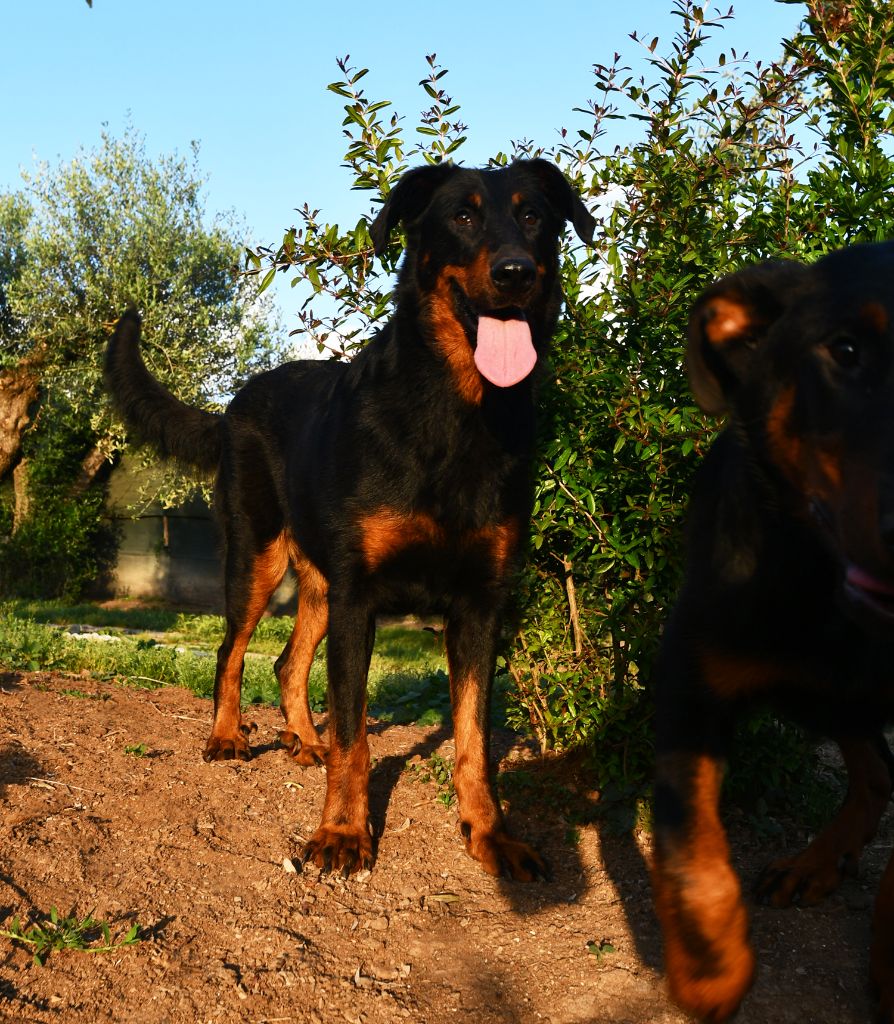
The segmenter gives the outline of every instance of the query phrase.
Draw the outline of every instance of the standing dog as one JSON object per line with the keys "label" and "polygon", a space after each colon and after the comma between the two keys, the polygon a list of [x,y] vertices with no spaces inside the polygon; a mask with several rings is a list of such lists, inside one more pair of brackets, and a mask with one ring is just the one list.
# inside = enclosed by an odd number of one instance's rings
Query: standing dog
{"label": "standing dog", "polygon": [[[839,250],[809,267],[788,261],[763,264],[723,278],[701,295],[691,314],[688,365],[693,393],[705,412],[728,412],[728,423],[700,469],[690,509],[688,569],[681,595],[666,630],[658,663],[658,770],[655,794],[656,845],[653,881],[672,995],[682,1006],[706,1020],[721,1021],[733,1013],[751,984],[754,968],[746,914],[718,811],[723,761],[736,714],[753,699],[767,699],[838,742],[848,773],[848,794],[834,819],[800,855],[771,864],[759,882],[759,892],[776,906],[814,903],[836,888],[845,871],[853,871],[891,796],[894,763],[881,729],[894,713],[894,242]],[[894,858],[885,871],[875,908],[870,971],[881,996],[881,1021],[894,1022]]]}
{"label": "standing dog", "polygon": [[[293,635],[276,665],[285,725],[280,739],[301,764],[327,761],[327,790],[322,822],[303,850],[304,860],[346,873],[372,864],[373,846],[368,824],[369,754],[366,733],[366,686],[377,612],[408,612],[444,614],[456,745],[455,785],[465,846],[488,872],[530,881],[545,870],[538,853],[508,835],[488,777],[488,705],[501,619],[529,520],[536,378],[560,309],[559,238],[566,220],[589,243],[596,224],[557,167],[539,158],[481,172],[444,164],[413,169],[399,180],[370,229],[378,255],[399,222],[408,234],[393,317],[351,363],[295,361],[253,378],[237,394],[222,417],[193,409],[178,401],[147,372],[139,354],[139,319],[127,312],[117,326],[106,356],[107,385],[128,426],[164,455],[216,474],[215,501],[225,536],[226,636],[218,652],[213,725],[204,753],[206,761],[250,757],[249,724],[239,712],[243,657],[252,633],[290,562],[299,577],[299,600]],[[328,630],[329,748],[323,747],[310,715],[306,683],[314,652]]]}

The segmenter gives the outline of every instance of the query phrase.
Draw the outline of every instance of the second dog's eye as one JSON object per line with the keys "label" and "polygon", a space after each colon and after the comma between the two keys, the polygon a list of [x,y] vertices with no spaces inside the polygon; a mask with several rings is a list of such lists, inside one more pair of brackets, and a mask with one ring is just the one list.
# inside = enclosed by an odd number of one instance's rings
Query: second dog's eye
{"label": "second dog's eye", "polygon": [[473,216],[470,210],[463,208],[456,212],[454,216],[454,221],[458,226],[465,227],[471,226],[473,222]]}
{"label": "second dog's eye", "polygon": [[538,226],[540,222],[540,215],[534,209],[526,209],[522,215],[522,222],[525,227],[533,228]]}
{"label": "second dog's eye", "polygon": [[856,339],[849,335],[840,335],[830,341],[827,345],[827,350],[834,361],[841,369],[850,370],[860,366],[860,348]]}

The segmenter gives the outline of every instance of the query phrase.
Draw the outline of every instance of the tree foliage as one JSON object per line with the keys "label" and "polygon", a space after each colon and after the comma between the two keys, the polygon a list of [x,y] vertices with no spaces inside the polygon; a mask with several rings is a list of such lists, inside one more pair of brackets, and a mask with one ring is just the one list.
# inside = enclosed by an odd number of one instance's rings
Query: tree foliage
{"label": "tree foliage", "polygon": [[[119,140],[103,132],[99,147],[55,168],[45,164],[26,178],[23,192],[0,197],[0,480],[13,474],[15,544],[0,546],[0,583],[8,588],[22,583],[10,560],[27,557],[28,538],[54,534],[69,538],[69,548],[86,550],[99,506],[88,486],[125,445],[123,433],[110,414],[102,389],[101,362],[106,340],[119,314],[134,304],[144,317],[147,361],[155,374],[185,401],[211,406],[251,371],[267,366],[273,347],[268,321],[256,300],[257,288],[238,273],[242,241],[231,218],[206,219],[196,148],[189,159],[174,155],[150,160],[141,136],[129,128]],[[88,569],[66,572],[62,561],[57,585],[76,588]],[[55,463],[52,495],[45,490],[51,480],[38,464],[44,458],[48,466],[63,449],[66,457]],[[182,493],[191,485],[171,474],[166,484],[168,498]],[[80,540],[71,529],[72,503],[84,508]],[[24,526],[29,514],[38,509],[43,523]],[[34,559],[47,550],[35,541]]]}

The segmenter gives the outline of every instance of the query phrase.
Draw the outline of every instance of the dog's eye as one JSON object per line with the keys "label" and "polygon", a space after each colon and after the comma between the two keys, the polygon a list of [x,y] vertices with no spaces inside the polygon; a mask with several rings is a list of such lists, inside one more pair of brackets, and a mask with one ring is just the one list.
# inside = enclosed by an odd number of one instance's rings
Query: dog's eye
{"label": "dog's eye", "polygon": [[849,335],[841,335],[832,339],[826,346],[831,357],[840,368],[846,370],[852,370],[860,365],[860,348],[856,339]]}
{"label": "dog's eye", "polygon": [[534,228],[540,224],[541,219],[539,214],[534,209],[526,209],[522,215],[522,222],[525,227]]}
{"label": "dog's eye", "polygon": [[454,222],[461,227],[468,227],[472,225],[473,221],[473,216],[470,210],[463,208],[456,212],[454,216]]}

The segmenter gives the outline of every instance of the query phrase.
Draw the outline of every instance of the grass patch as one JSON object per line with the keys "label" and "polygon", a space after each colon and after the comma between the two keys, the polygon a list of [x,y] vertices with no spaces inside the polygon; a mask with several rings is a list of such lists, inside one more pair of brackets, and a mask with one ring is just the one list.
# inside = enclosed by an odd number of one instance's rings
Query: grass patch
{"label": "grass patch", "polygon": [[[213,654],[223,635],[224,623],[222,617],[168,612],[154,609],[108,610],[91,605],[16,601],[0,606],[0,668],[29,671],[87,672],[95,678],[150,689],[166,685],[179,685],[202,697],[212,697],[216,662]],[[430,631],[399,625],[380,626],[369,672],[369,705],[372,716],[396,723],[438,724],[449,719],[449,688],[441,637]],[[261,620],[246,659],[242,696],[243,704],[279,704],[279,692],[272,665],[290,636],[293,623],[290,617],[272,617]],[[312,710],[326,711],[325,640],[312,665],[309,687]],[[103,639],[89,633],[70,635],[46,623],[91,625],[107,631],[113,639]],[[145,628],[163,634],[162,638],[128,635],[124,631]],[[87,693],[71,690],[71,697],[88,697]]]}
{"label": "grass patch", "polygon": [[109,694],[96,692],[91,693],[84,691],[79,688],[67,688],[60,691],[62,695],[78,699],[97,700],[105,701],[109,699]]}
{"label": "grass patch", "polygon": [[89,603],[71,604],[61,601],[14,600],[5,605],[12,615],[40,623],[56,623],[64,625],[86,624],[109,629],[132,629],[144,631],[165,632],[171,629],[181,616],[173,610],[149,607],[135,607],[131,609],[107,609]]}

